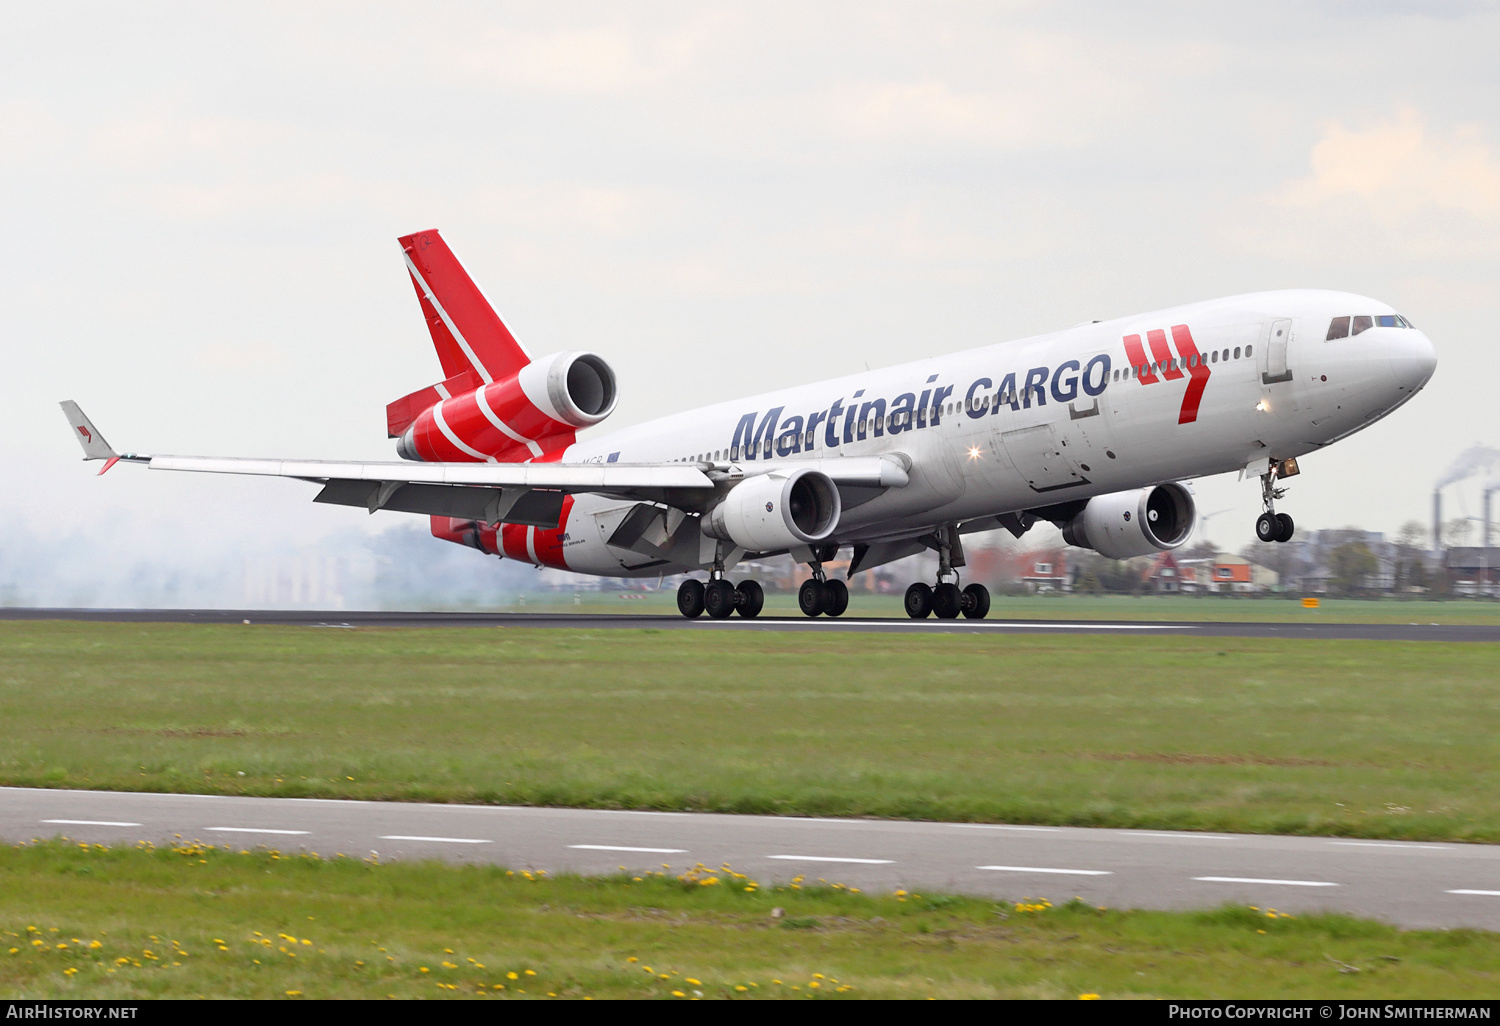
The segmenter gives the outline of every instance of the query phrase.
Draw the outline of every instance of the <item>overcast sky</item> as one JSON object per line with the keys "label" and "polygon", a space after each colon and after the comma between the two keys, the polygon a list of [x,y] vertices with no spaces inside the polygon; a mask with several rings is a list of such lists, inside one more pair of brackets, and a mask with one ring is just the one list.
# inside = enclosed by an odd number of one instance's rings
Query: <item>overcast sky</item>
{"label": "overcast sky", "polygon": [[[0,494],[0,521],[86,532],[108,548],[173,537],[306,541],[332,532],[377,530],[398,515],[313,506],[300,483],[168,475],[124,466],[95,481],[55,404],[76,398],[117,448],[142,451],[390,459],[383,405],[441,377],[394,238],[438,227],[533,353],[589,347],[614,364],[624,391],[613,425],[748,393],[1194,300],[1285,286],[1347,289],[1389,301],[1434,338],[1441,362],[1429,388],[1393,417],[1305,461],[1283,507],[1305,526],[1385,529],[1428,516],[1431,481],[1469,444],[1500,444],[1493,397],[1500,246],[1500,11],[1494,3],[1076,4],[237,4],[0,3],[0,398],[10,483]],[[1209,537],[1232,549],[1251,539],[1257,488],[1229,477],[1199,484]]]}

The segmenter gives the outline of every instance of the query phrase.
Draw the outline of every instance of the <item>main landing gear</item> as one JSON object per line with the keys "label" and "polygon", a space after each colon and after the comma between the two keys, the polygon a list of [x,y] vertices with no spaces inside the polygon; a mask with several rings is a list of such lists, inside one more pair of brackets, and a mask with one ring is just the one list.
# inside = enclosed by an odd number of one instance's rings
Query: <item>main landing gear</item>
{"label": "main landing gear", "polygon": [[705,612],[713,619],[725,619],[737,612],[743,618],[754,618],[761,612],[764,604],[763,588],[755,580],[746,580],[735,586],[726,579],[722,552],[717,550],[710,574],[710,580],[706,583],[693,579],[686,580],[679,586],[677,600],[679,610],[684,617],[695,618]]}
{"label": "main landing gear", "polygon": [[706,612],[711,618],[724,619],[737,612],[743,618],[753,618],[759,615],[764,605],[763,588],[755,580],[744,580],[737,587],[720,576],[706,583],[693,579],[685,580],[678,589],[677,602],[680,613],[689,618],[695,618]]}
{"label": "main landing gear", "polygon": [[941,619],[956,619],[960,614],[969,619],[981,619],[988,615],[990,607],[989,591],[982,585],[974,582],[961,590],[955,563],[963,565],[962,549],[955,530],[948,529],[939,533],[936,547],[939,553],[938,583],[934,588],[920,582],[911,585],[904,595],[904,608],[910,618],[923,619],[932,614]]}
{"label": "main landing gear", "polygon": [[798,592],[799,609],[807,616],[827,615],[831,617],[841,616],[848,609],[849,595],[847,584],[841,580],[827,578],[822,566],[822,558],[831,558],[836,551],[836,547],[828,547],[826,552],[815,553],[816,557],[809,563],[813,577],[802,584]]}
{"label": "main landing gear", "polygon": [[1262,488],[1262,499],[1264,511],[1258,518],[1256,524],[1256,536],[1263,543],[1277,542],[1283,543],[1291,540],[1296,529],[1291,515],[1275,512],[1274,508],[1275,500],[1282,498],[1287,489],[1276,486],[1280,464],[1273,462],[1267,473],[1261,476]]}

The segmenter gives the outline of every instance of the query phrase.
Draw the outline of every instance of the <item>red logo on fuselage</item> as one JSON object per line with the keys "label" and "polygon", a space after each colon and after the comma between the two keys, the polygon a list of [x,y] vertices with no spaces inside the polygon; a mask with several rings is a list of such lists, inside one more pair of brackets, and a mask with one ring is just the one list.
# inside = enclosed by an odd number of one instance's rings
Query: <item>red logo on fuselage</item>
{"label": "red logo on fuselage", "polygon": [[1133,367],[1133,374],[1142,385],[1154,384],[1163,379],[1170,381],[1182,378],[1185,370],[1189,378],[1179,415],[1179,424],[1195,423],[1202,396],[1211,373],[1204,354],[1199,353],[1187,325],[1171,326],[1172,341],[1176,346],[1178,357],[1174,358],[1168,344],[1165,331],[1158,329],[1148,330],[1145,337],[1152,350],[1152,359],[1147,359],[1140,334],[1126,335],[1123,340],[1126,354]]}

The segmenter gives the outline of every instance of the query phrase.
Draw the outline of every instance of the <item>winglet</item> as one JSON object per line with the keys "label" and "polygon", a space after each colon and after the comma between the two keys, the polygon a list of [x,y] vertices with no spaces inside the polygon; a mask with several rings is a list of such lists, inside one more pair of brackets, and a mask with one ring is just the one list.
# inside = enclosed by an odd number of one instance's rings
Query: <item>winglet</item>
{"label": "winglet", "polygon": [[106,470],[120,457],[109,445],[97,429],[83,412],[75,401],[63,401],[60,405],[85,453],[85,460],[107,460]]}

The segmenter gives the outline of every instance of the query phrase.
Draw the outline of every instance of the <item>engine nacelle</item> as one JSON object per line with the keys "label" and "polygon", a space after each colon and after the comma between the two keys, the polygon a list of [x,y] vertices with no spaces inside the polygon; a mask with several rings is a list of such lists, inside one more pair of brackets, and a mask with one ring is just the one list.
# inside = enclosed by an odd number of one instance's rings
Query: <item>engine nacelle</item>
{"label": "engine nacelle", "polygon": [[737,484],[702,518],[701,529],[704,534],[752,552],[774,551],[826,541],[836,529],[841,515],[841,501],[837,487],[828,475],[810,468],[789,468],[753,476]]}
{"label": "engine nacelle", "polygon": [[613,411],[619,395],[614,372],[603,358],[593,353],[574,351],[547,356],[526,366],[512,376],[448,397],[424,409],[401,434],[397,449],[402,458],[433,462],[465,462],[493,457],[502,462],[521,462],[574,443],[574,429],[599,423]]}
{"label": "engine nacelle", "polygon": [[1152,487],[1098,496],[1089,500],[1084,510],[1063,527],[1063,537],[1068,544],[1092,549],[1112,559],[1123,559],[1178,548],[1191,536],[1196,520],[1195,504],[1187,488],[1180,484],[1172,483]]}

